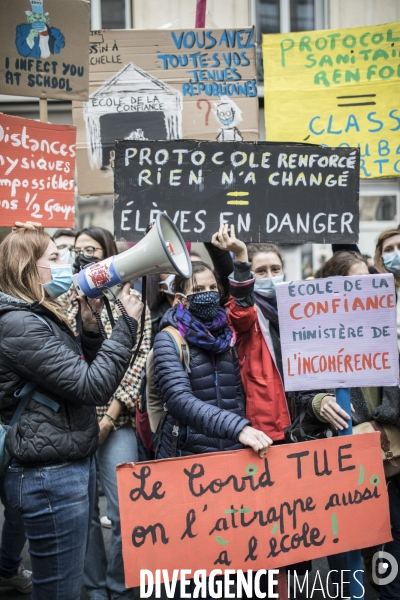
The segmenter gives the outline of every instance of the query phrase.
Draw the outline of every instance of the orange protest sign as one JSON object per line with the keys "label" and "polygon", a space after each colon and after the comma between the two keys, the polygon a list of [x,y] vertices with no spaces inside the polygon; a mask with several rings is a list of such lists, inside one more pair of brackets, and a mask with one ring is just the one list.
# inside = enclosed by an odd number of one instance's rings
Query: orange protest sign
{"label": "orange protest sign", "polygon": [[[126,587],[134,587],[140,584],[140,570],[167,570],[171,581],[173,570],[205,570],[209,573],[214,569],[253,570],[274,569],[301,561],[380,544],[391,539],[387,495],[378,432],[342,438],[334,438],[305,443],[281,445],[270,448],[267,457],[261,459],[251,450],[205,454],[145,463],[118,465],[117,474]],[[365,526],[373,521],[373,527]]]}
{"label": "orange protest sign", "polygon": [[0,226],[13,226],[16,221],[36,221],[47,227],[73,227],[75,210],[74,172],[75,168],[76,128],[72,126],[56,125],[0,114]]}

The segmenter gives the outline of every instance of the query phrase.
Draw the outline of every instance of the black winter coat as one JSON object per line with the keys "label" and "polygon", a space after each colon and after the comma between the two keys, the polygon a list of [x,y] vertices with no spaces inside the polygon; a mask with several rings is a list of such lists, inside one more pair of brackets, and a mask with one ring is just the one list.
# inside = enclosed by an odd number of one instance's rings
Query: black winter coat
{"label": "black winter coat", "polygon": [[[155,380],[159,395],[168,410],[164,424],[157,458],[168,458],[172,456],[173,436],[173,428],[179,425],[177,456],[241,449],[243,445],[238,442],[238,435],[245,426],[252,424],[245,417],[242,388],[238,361],[228,352],[216,355],[190,344],[190,374],[185,371],[180,360],[174,341],[168,332],[160,331],[155,338],[154,349],[154,358]],[[160,330],[170,325],[178,328],[175,315],[176,309],[172,307],[163,317]]]}
{"label": "black winter coat", "polygon": [[[19,421],[11,429],[7,437],[6,446],[11,456],[22,462],[41,462],[79,459],[93,455],[98,447],[98,425],[95,406],[105,405],[118,387],[129,364],[132,348],[135,342],[124,319],[119,319],[109,340],[103,341],[99,334],[84,333],[81,340],[84,357],[71,330],[51,312],[37,302],[30,304],[0,292],[0,418],[6,424],[10,422],[18,401],[13,394],[28,381],[39,385],[36,389],[60,404],[58,413],[31,398]],[[39,319],[32,312],[42,316],[50,326],[51,330]]]}

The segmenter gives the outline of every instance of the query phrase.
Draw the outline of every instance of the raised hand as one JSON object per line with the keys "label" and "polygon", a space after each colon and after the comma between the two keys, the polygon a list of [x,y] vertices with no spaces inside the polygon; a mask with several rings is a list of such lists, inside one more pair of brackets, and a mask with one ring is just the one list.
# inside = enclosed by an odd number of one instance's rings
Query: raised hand
{"label": "raised hand", "polygon": [[247,249],[245,243],[236,238],[234,225],[230,225],[230,233],[228,230],[229,225],[226,223],[220,227],[219,231],[212,236],[212,244],[221,249],[235,253],[236,261],[248,262],[248,258]]}

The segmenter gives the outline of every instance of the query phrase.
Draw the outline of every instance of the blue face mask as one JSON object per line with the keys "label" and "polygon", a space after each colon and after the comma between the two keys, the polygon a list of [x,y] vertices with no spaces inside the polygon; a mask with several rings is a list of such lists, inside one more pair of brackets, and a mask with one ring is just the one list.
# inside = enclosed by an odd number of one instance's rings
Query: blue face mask
{"label": "blue face mask", "polygon": [[188,295],[187,299],[190,303],[189,311],[198,319],[205,322],[210,322],[216,317],[220,304],[220,295],[218,291],[209,291]]}
{"label": "blue face mask", "polygon": [[396,250],[396,251],[382,255],[383,260],[385,268],[396,276],[400,276],[400,251]]}
{"label": "blue face mask", "polygon": [[254,286],[254,290],[258,293],[267,298],[276,298],[276,284],[284,282],[284,275],[280,275],[272,278],[260,278],[255,280]]}
{"label": "blue face mask", "polygon": [[56,298],[61,295],[67,292],[71,286],[73,282],[72,275],[72,265],[61,264],[45,268],[50,268],[52,277],[52,281],[48,283],[42,285],[52,298]]}

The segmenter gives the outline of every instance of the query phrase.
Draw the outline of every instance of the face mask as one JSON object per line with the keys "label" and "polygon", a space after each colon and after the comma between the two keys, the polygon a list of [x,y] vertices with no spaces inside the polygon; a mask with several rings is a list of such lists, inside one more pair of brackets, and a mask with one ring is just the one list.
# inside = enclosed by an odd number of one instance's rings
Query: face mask
{"label": "face mask", "polygon": [[212,321],[215,318],[220,307],[220,295],[218,291],[209,291],[188,295],[187,299],[190,303],[189,311],[200,320],[206,322]]}
{"label": "face mask", "polygon": [[233,123],[234,117],[232,116],[225,119],[224,119],[220,117],[220,120],[223,125],[231,125],[229,124]]}
{"label": "face mask", "polygon": [[171,273],[164,281],[160,281],[159,285],[166,285],[167,289],[160,290],[162,291],[166,294],[173,295],[174,297],[175,293],[173,290],[173,284],[175,279],[175,275]]}
{"label": "face mask", "polygon": [[68,291],[71,286],[73,282],[72,277],[72,266],[63,264],[64,265],[56,265],[49,267],[51,271],[52,281],[48,283],[42,285],[52,298],[56,298],[61,295]]}
{"label": "face mask", "polygon": [[383,254],[382,256],[385,268],[396,276],[400,276],[400,251],[397,250],[387,254]]}
{"label": "face mask", "polygon": [[75,258],[75,262],[73,263],[73,267],[76,273],[80,272],[80,270],[91,264],[99,262],[102,260],[93,256],[90,257],[86,256],[82,253],[81,253]]}
{"label": "face mask", "polygon": [[42,21],[34,21],[31,25],[33,29],[34,29],[37,31],[44,31],[46,28],[45,23]]}
{"label": "face mask", "polygon": [[254,285],[254,290],[258,293],[267,298],[276,298],[276,284],[280,283],[284,281],[284,275],[280,275],[272,278],[264,278],[256,279]]}
{"label": "face mask", "polygon": [[69,248],[67,247],[59,251],[59,256],[63,263],[71,265],[75,264],[74,263],[74,259]]}

